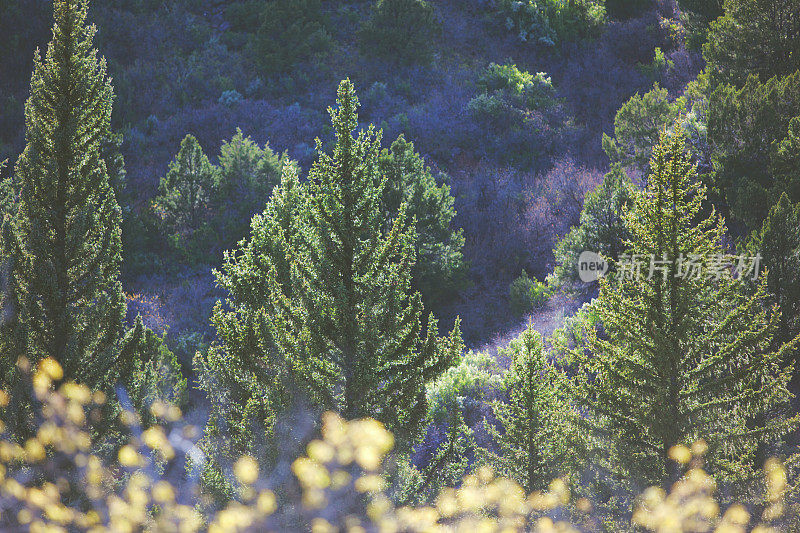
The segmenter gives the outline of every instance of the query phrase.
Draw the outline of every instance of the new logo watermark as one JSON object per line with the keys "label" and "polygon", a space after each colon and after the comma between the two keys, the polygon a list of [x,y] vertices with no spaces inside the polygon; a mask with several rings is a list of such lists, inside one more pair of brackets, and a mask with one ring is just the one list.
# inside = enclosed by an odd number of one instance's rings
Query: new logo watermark
{"label": "new logo watermark", "polygon": [[[671,275],[676,278],[693,279],[704,277],[719,280],[723,278],[748,278],[754,281],[758,279],[762,269],[762,257],[759,253],[754,256],[718,254],[708,256],[684,255],[671,259],[666,256],[658,257],[653,254],[622,254],[616,264],[616,274],[622,279],[636,280],[651,279],[656,275],[666,279]],[[577,265],[579,277],[585,283],[597,281],[609,271],[609,262],[596,252],[585,251],[580,254]]]}
{"label": "new logo watermark", "polygon": [[582,282],[587,283],[597,281],[607,273],[609,269],[609,264],[601,255],[595,252],[585,251],[580,254],[578,261],[578,274]]}

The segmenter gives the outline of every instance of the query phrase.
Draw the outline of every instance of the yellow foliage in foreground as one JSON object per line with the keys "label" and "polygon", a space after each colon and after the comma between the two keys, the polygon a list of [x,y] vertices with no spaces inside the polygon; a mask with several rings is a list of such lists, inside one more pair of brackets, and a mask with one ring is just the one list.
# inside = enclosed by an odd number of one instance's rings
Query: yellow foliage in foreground
{"label": "yellow foliage in foreground", "polygon": [[[572,500],[567,484],[556,479],[547,491],[527,495],[516,482],[496,477],[486,466],[467,476],[460,487],[444,489],[431,506],[395,507],[384,491],[383,461],[394,445],[393,436],[374,420],[345,421],[332,412],[323,416],[321,438],[308,444],[306,455],[291,463],[298,491],[287,490],[283,499],[264,485],[258,463],[252,457],[243,457],[230,468],[240,485],[239,500],[208,516],[198,512],[197,486],[174,486],[160,475],[180,451],[192,455],[197,431],[190,427],[172,431],[159,426],[142,431],[119,449],[117,461],[106,465],[93,451],[87,420],[105,399],[82,386],[67,383],[54,390],[53,383],[61,378],[61,369],[55,361],[44,360],[34,378],[35,393],[41,402],[44,418],[35,437],[22,444],[6,440],[0,441],[0,530],[43,532],[90,531],[132,532],[136,531],[213,532],[310,530],[316,533],[345,531],[350,532],[564,532],[592,530],[600,526],[591,519],[592,505],[585,499]],[[657,487],[646,490],[633,514],[633,525],[654,532],[703,532],[734,533],[747,531],[752,518],[744,506],[734,505],[722,512],[714,496],[714,482],[700,467],[691,467],[669,493]],[[787,485],[785,470],[778,461],[771,460],[765,467],[768,503],[761,520],[770,524],[783,515],[783,499]],[[704,452],[703,442],[690,449],[679,445],[670,452],[674,460],[687,465]],[[179,410],[158,403],[152,407],[153,415],[169,423],[181,419]],[[766,524],[751,530],[758,533],[779,531]],[[281,510],[291,508],[294,521],[287,524]],[[0,391],[0,405],[8,403],[8,395]],[[344,500],[359,502],[360,506],[342,505]],[[128,422],[135,428],[133,417],[127,415]]]}

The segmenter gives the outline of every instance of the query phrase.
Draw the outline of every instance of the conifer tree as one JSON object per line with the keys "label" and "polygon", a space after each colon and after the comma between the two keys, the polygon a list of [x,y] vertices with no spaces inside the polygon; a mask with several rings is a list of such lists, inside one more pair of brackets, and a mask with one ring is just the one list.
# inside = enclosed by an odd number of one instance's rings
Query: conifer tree
{"label": "conifer tree", "polygon": [[290,161],[286,153],[280,154],[273,151],[268,144],[262,148],[249,137],[245,137],[241,130],[237,129],[236,133],[230,141],[225,141],[221,147],[219,159],[219,179],[212,198],[211,207],[214,212],[212,223],[222,249],[229,249],[245,236],[252,217],[263,210],[274,187],[279,184],[283,168]]}
{"label": "conifer tree", "polygon": [[574,439],[569,436],[569,419],[571,415],[564,393],[563,377],[548,359],[544,350],[541,336],[530,324],[524,332],[510,343],[505,355],[512,357],[512,365],[503,377],[504,388],[508,396],[507,401],[496,401],[492,407],[498,425],[487,423],[486,427],[496,446],[496,451],[485,449],[481,453],[499,474],[519,482],[528,493],[545,489],[552,480],[565,474],[569,465],[568,452],[575,449]]}
{"label": "conifer tree", "polygon": [[159,183],[159,195],[153,200],[157,211],[170,231],[184,235],[190,235],[198,229],[205,220],[205,216],[216,182],[217,170],[210,162],[196,138],[189,134],[182,140],[178,154],[170,164],[167,174]]}
{"label": "conifer tree", "polygon": [[272,421],[301,396],[315,408],[337,410],[350,419],[369,415],[385,422],[403,438],[415,435],[427,413],[425,385],[448,367],[462,348],[457,326],[448,338],[438,338],[436,319],[430,318],[425,336],[421,326],[422,305],[419,293],[410,293],[411,270],[414,264],[414,224],[407,221],[405,204],[389,229],[385,229],[380,204],[386,180],[378,173],[379,137],[371,129],[355,138],[357,100],[352,83],[345,81],[339,87],[339,109],[330,111],[338,141],[331,157],[321,151],[305,185],[299,182],[296,166],[288,165],[263,214],[253,218],[251,237],[226,257],[225,265],[216,273],[218,284],[230,294],[225,305],[217,305],[212,319],[221,341],[196,361],[213,406],[209,432],[223,437],[222,451],[232,457],[252,447],[259,435],[270,434]]}
{"label": "conifer tree", "polygon": [[55,20],[52,40],[43,57],[36,51],[30,96],[25,107],[27,145],[16,166],[16,183],[20,190],[19,202],[5,250],[14,261],[12,281],[18,299],[17,324],[24,332],[24,353],[34,361],[50,356],[62,364],[65,378],[79,381],[95,387],[108,384],[115,364],[117,343],[121,332],[125,304],[119,280],[121,255],[120,224],[121,213],[108,179],[105,162],[101,157],[101,144],[109,135],[113,94],[104,59],[99,59],[91,45],[96,29],[86,23],[88,0],[56,0],[54,4]]}
{"label": "conifer tree", "polygon": [[670,450],[677,444],[689,445],[701,438],[708,440],[707,468],[722,482],[744,481],[751,474],[759,445],[773,444],[797,425],[797,418],[787,414],[789,370],[781,369],[780,360],[794,345],[771,346],[779,316],[763,306],[763,282],[756,296],[747,296],[741,279],[727,274],[725,267],[715,268],[723,251],[720,244],[725,230],[722,220],[715,214],[704,219],[702,205],[707,197],[686,152],[684,132],[678,127],[672,134],[664,133],[654,152],[647,188],[636,197],[635,205],[624,217],[631,236],[631,254],[658,261],[651,277],[648,263],[640,276],[628,270],[602,282],[596,309],[604,334],[593,333],[588,343],[573,352],[579,371],[574,383],[578,404],[586,407],[588,416],[579,421],[597,440],[598,463],[629,486],[668,485],[679,474],[675,463],[670,462]]}
{"label": "conifer tree", "polygon": [[132,327],[126,331],[120,342],[119,365],[117,369],[119,384],[123,386],[130,401],[130,405],[125,407],[131,408],[140,415],[142,425],[146,427],[157,422],[149,409],[155,401],[164,401],[179,407],[183,402],[186,389],[186,379],[182,376],[177,358],[169,349],[163,339],[144,324],[141,316],[137,316]]}
{"label": "conifer tree", "polygon": [[800,204],[793,206],[785,192],[776,205],[772,207],[760,230],[754,233],[747,247],[750,254],[761,254],[764,264],[767,269],[766,276],[768,295],[767,302],[778,306],[781,312],[775,339],[776,344],[788,342],[800,333]]}
{"label": "conifer tree", "polygon": [[273,342],[269,325],[271,319],[267,303],[271,296],[269,281],[271,273],[276,273],[279,285],[288,289],[290,282],[287,247],[295,244],[306,205],[305,188],[299,181],[296,166],[288,164],[263,213],[252,218],[250,238],[243,241],[239,249],[226,253],[223,265],[215,274],[218,286],[229,294],[224,304],[219,301],[212,312],[212,322],[220,341],[205,352],[198,353],[194,362],[199,376],[200,388],[207,393],[210,404],[209,419],[205,433],[206,450],[210,458],[209,468],[204,472],[206,488],[219,495],[227,493],[218,467],[235,460],[243,454],[250,454],[265,463],[274,458],[275,446],[264,445],[273,435],[275,418],[290,405],[291,387],[287,387],[284,360]]}
{"label": "conifer tree", "polygon": [[318,406],[339,411],[348,419],[370,416],[385,423],[402,438],[415,435],[427,412],[425,385],[450,366],[462,347],[458,324],[449,337],[439,340],[436,319],[429,317],[423,340],[421,324],[422,304],[419,293],[410,294],[411,270],[415,261],[415,227],[406,223],[406,205],[402,206],[389,232],[383,232],[380,204],[387,178],[378,176],[380,137],[371,127],[355,136],[358,102],[353,84],[345,79],[338,88],[337,109],[329,109],[337,141],[331,156],[323,152],[318,141],[319,157],[309,172],[307,225],[299,234],[298,246],[288,248],[292,279],[290,299],[275,277],[271,276],[272,336],[287,362],[287,370],[294,382],[303,387]]}

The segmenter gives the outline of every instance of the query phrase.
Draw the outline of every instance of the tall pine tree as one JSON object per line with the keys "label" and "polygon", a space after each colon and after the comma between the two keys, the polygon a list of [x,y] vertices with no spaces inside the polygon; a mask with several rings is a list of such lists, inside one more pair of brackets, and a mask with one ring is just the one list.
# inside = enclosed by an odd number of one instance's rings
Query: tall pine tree
{"label": "tall pine tree", "polygon": [[[754,297],[746,296],[741,278],[735,280],[719,263],[724,224],[716,214],[704,219],[702,206],[707,196],[686,153],[684,132],[678,128],[675,132],[662,134],[660,145],[654,150],[648,184],[624,219],[631,234],[630,251],[648,262],[640,274],[619,271],[613,280],[603,279],[596,306],[604,334],[593,334],[588,343],[573,352],[580,371],[575,381],[576,400],[588,410],[582,424],[596,437],[598,462],[630,488],[674,482],[679,471],[669,458],[670,449],[676,444],[691,444],[702,437],[709,442],[708,468],[721,481],[742,481],[752,474],[759,445],[776,443],[797,424],[797,417],[789,417],[786,407],[791,394],[786,390],[790,371],[781,369],[781,358],[793,345],[771,346],[779,316],[763,306],[764,284]],[[649,262],[653,256],[655,268],[651,273]]]}
{"label": "tall pine tree", "polygon": [[353,84],[345,79],[338,88],[338,109],[329,109],[337,141],[331,156],[323,152],[318,142],[319,157],[309,173],[307,226],[299,233],[298,246],[288,248],[292,276],[291,299],[273,276],[272,291],[273,318],[271,325],[273,338],[287,362],[288,370],[294,381],[304,387],[316,404],[339,411],[347,418],[370,416],[382,421],[403,438],[414,435],[428,412],[424,386],[451,365],[462,346],[457,325],[449,337],[439,340],[436,321],[430,316],[424,338],[421,325],[422,303],[419,293],[410,294],[411,270],[415,262],[415,227],[406,223],[406,205],[402,206],[389,232],[383,232],[380,204],[387,177],[379,177],[380,134],[371,129],[356,136],[358,102]]}
{"label": "tall pine tree", "polygon": [[345,80],[339,87],[338,109],[330,110],[337,139],[332,156],[321,152],[310,172],[308,182],[300,184],[294,167],[289,164],[263,215],[254,218],[251,237],[229,256],[217,276],[219,285],[230,293],[225,306],[218,305],[212,318],[222,342],[197,360],[209,394],[230,396],[234,403],[221,400],[211,419],[215,428],[233,428],[231,449],[248,449],[255,422],[262,425],[288,406],[293,397],[304,396],[316,408],[337,410],[348,418],[371,416],[383,421],[405,438],[416,435],[427,413],[425,385],[446,369],[458,354],[462,344],[457,326],[448,338],[438,338],[436,319],[430,318],[425,333],[421,325],[422,309],[420,294],[410,291],[411,273],[415,260],[415,225],[407,220],[405,204],[388,230],[380,208],[387,177],[379,175],[380,138],[371,129],[354,138],[358,103],[353,85]]}
{"label": "tall pine tree", "polygon": [[17,319],[24,332],[24,353],[33,360],[51,356],[62,364],[65,377],[94,386],[106,383],[115,363],[115,352],[122,329],[125,304],[119,279],[121,253],[120,210],[109,182],[105,163],[100,155],[101,144],[109,135],[113,94],[104,59],[99,59],[92,43],[96,28],[86,23],[88,0],[56,0],[54,4],[55,19],[53,38],[44,57],[35,54],[30,97],[25,107],[27,145],[16,166],[16,179],[20,192],[19,206],[13,221],[13,238],[7,239],[13,247],[5,250],[14,258],[12,281],[18,297]]}

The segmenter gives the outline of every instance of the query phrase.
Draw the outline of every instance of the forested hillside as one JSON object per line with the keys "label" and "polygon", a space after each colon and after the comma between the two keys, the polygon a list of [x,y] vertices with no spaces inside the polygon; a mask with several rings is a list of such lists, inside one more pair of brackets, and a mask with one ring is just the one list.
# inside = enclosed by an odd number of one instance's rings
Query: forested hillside
{"label": "forested hillside", "polygon": [[3,265],[0,336],[0,529],[19,531],[509,531],[797,531],[800,526],[800,400],[800,94],[800,2],[787,0],[0,0],[0,259]]}

